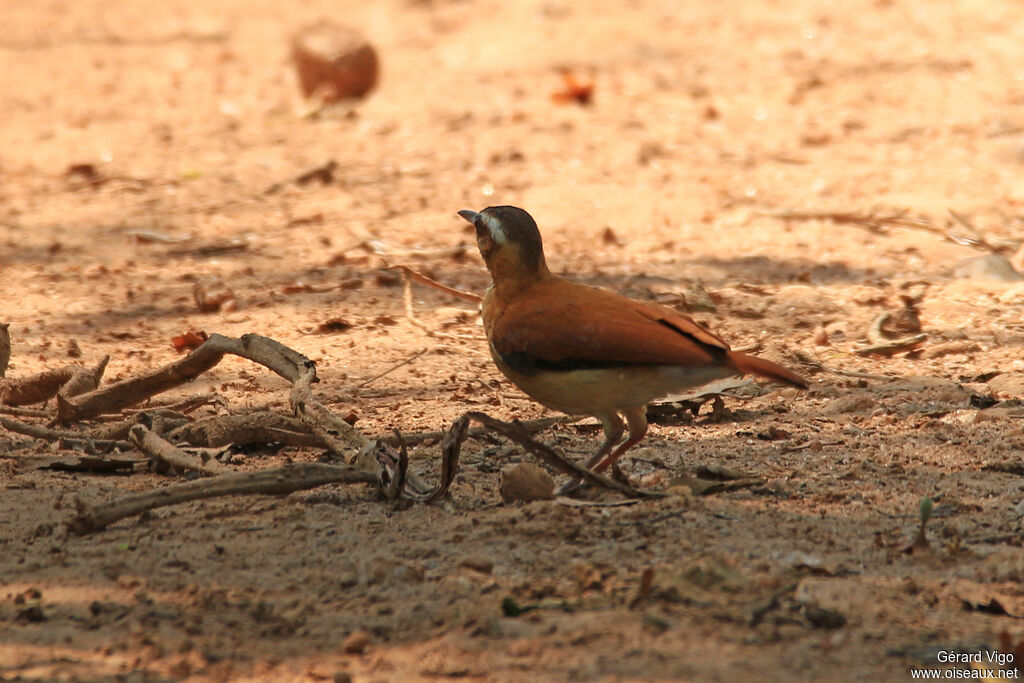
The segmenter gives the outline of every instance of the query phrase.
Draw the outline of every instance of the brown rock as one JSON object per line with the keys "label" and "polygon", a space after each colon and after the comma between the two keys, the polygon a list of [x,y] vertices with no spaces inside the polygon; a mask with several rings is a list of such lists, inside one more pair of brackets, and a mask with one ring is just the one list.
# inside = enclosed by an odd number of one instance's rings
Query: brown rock
{"label": "brown rock", "polygon": [[366,584],[373,585],[390,582],[399,583],[422,583],[425,579],[425,570],[417,565],[405,563],[390,557],[378,557],[368,562],[364,569]]}
{"label": "brown rock", "polygon": [[291,50],[303,94],[308,97],[316,93],[327,102],[363,96],[373,88],[377,82],[379,66],[377,52],[358,31],[327,21],[319,21],[300,30],[292,39]]}
{"label": "brown rock", "polygon": [[931,346],[925,349],[922,355],[926,358],[937,358],[949,355],[960,354],[967,354],[981,351],[981,347],[977,343],[970,341],[952,341]]}
{"label": "brown rock", "polygon": [[462,559],[459,563],[459,567],[466,568],[486,574],[490,574],[493,570],[494,564],[492,560],[486,557],[478,556],[470,556]]}
{"label": "brown rock", "polygon": [[957,279],[977,280],[1003,282],[1019,282],[1024,278],[1014,267],[1012,263],[1004,256],[997,254],[990,254],[982,256],[962,260],[955,266],[953,274]]}
{"label": "brown rock", "polygon": [[838,398],[825,407],[823,413],[834,415],[838,414],[867,412],[877,407],[876,401],[864,394],[851,394]]}
{"label": "brown rock", "polygon": [[547,472],[537,465],[532,463],[519,463],[502,468],[500,479],[500,493],[504,502],[529,502],[539,500],[548,500],[554,498],[554,480]]}
{"label": "brown rock", "polygon": [[1012,397],[1024,397],[1024,373],[1016,373],[1011,372],[997,375],[988,381],[988,386],[992,391]]}
{"label": "brown rock", "polygon": [[193,296],[198,310],[202,312],[227,312],[237,309],[237,299],[235,294],[227,284],[219,277],[212,277],[199,280],[193,287]]}
{"label": "brown rock", "polygon": [[371,640],[369,634],[362,630],[357,630],[349,635],[342,643],[342,650],[347,654],[362,654],[370,644]]}

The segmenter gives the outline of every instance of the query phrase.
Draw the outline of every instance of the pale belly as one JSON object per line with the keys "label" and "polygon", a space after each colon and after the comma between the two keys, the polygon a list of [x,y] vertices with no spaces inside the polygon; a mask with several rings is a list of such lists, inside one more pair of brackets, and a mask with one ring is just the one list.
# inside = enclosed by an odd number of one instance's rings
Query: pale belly
{"label": "pale belly", "polygon": [[573,415],[593,415],[626,408],[644,406],[655,400],[686,393],[705,384],[739,374],[735,369],[719,366],[691,368],[676,366],[634,366],[621,368],[568,370],[562,371],[540,370],[529,375],[510,369],[492,349],[492,356],[497,366],[510,381],[539,403],[549,408]]}

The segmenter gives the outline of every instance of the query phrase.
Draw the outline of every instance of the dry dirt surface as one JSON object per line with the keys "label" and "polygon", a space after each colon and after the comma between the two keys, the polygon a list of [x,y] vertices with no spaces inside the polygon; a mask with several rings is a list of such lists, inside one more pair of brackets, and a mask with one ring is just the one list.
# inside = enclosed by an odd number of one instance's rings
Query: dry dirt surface
{"label": "dry dirt surface", "polygon": [[[684,3],[459,0],[78,2],[6,2],[0,38],[0,321],[11,325],[10,379],[111,355],[104,385],[180,359],[170,340],[188,330],[269,336],[313,358],[320,370],[316,396],[368,436],[443,430],[468,409],[523,421],[549,415],[503,379],[490,361],[475,306],[417,284],[410,319],[394,264],[405,264],[452,287],[481,293],[489,281],[460,210],[515,203],[539,220],[552,269],[583,281],[688,311],[733,343],[801,371],[813,384],[807,392],[764,386],[724,400],[724,410],[666,411],[622,464],[634,483],[673,495],[632,503],[611,492],[523,504],[501,501],[500,469],[532,458],[504,439],[471,438],[448,499],[431,505],[388,503],[369,485],[333,485],[280,497],[234,496],[159,509],[84,537],[66,534],[77,501],[97,503],[183,481],[142,464],[121,475],[41,469],[80,454],[73,448],[0,429],[0,681],[556,681],[911,680],[912,670],[949,668],[970,677],[991,663],[942,663],[943,652],[1003,654],[1005,675],[1023,655],[1024,280],[1024,24],[1017,0]],[[381,83],[364,101],[323,107],[301,100],[288,51],[292,32],[323,16],[360,30],[380,52]],[[288,413],[288,383],[260,366],[232,357],[188,385],[154,398],[151,407],[208,395],[192,418],[269,408]],[[221,453],[240,472],[324,459],[324,449],[266,446]],[[542,430],[537,437],[582,461],[601,439],[595,419]],[[198,311],[192,289],[216,277],[235,299],[214,312]],[[412,469],[431,481],[438,475],[438,442],[429,438],[411,451]],[[564,69],[593,90],[589,104],[562,97]],[[925,498],[934,503],[926,542],[910,551]]]}

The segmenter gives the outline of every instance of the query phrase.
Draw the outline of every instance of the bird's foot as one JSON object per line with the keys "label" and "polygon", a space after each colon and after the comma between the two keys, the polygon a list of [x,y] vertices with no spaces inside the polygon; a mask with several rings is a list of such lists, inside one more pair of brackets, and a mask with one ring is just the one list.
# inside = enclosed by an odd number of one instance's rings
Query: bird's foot
{"label": "bird's foot", "polygon": [[555,494],[557,496],[568,496],[576,493],[583,489],[588,484],[581,478],[575,477],[558,489]]}
{"label": "bird's foot", "polygon": [[617,462],[613,462],[611,466],[610,474],[612,479],[628,486],[632,486],[632,484],[628,477],[620,468]]}
{"label": "bird's foot", "polygon": [[[579,477],[575,477],[556,491],[555,496],[568,496],[577,493],[590,487],[590,483]],[[631,487],[632,485],[630,479],[621,469],[617,463],[613,463],[609,472],[611,479]]]}

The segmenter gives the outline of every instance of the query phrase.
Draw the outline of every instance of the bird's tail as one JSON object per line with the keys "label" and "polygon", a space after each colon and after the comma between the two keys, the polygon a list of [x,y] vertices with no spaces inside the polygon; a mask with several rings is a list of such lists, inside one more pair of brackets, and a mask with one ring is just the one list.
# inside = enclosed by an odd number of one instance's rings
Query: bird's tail
{"label": "bird's tail", "polygon": [[729,357],[732,362],[741,372],[755,375],[779,383],[802,389],[808,389],[808,382],[795,373],[780,365],[764,359],[737,352],[729,352]]}

